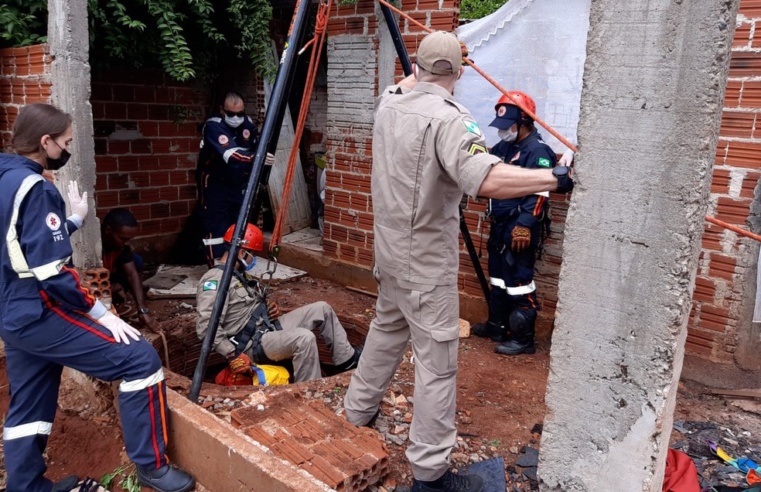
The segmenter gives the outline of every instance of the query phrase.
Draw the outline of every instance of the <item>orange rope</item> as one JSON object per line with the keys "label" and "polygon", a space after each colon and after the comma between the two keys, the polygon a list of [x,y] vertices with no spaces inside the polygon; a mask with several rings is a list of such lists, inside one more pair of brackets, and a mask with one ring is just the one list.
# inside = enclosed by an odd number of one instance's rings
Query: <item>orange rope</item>
{"label": "orange rope", "polygon": [[737,233],[743,236],[753,239],[757,241],[761,241],[761,236],[750,232],[741,228],[722,221],[715,218],[711,216],[706,216],[705,219],[709,222],[732,231]]}
{"label": "orange rope", "polygon": [[314,37],[301,49],[300,53],[312,45],[311,57],[296,129],[293,143],[289,157],[280,209],[278,213],[270,244],[270,252],[275,254],[282,238],[284,224],[286,217],[291,193],[296,161],[299,151],[300,143],[305,126],[315,81],[319,67],[319,60],[325,38],[332,0],[320,2],[316,20]]}
{"label": "orange rope", "polygon": [[[561,135],[547,123],[541,119],[534,113],[525,107],[517,100],[513,99],[514,103],[524,112],[556,138],[574,152],[578,151],[577,147]],[[504,88],[497,82],[474,63],[466,57],[463,57],[463,60],[497,89],[506,96],[512,98]],[[392,5],[384,0],[377,0],[382,4],[414,24],[427,32],[433,32],[433,30],[420,23]]]}

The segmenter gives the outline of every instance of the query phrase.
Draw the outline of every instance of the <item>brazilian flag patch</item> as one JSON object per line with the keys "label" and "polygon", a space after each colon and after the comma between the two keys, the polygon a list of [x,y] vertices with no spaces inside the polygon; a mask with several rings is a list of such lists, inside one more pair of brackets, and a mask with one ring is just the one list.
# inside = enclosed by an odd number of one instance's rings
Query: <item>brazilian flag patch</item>
{"label": "brazilian flag patch", "polygon": [[476,143],[472,143],[469,148],[468,151],[469,154],[474,155],[487,152],[487,148],[482,145]]}
{"label": "brazilian flag patch", "polygon": [[540,167],[549,168],[551,164],[550,165],[550,160],[546,158],[539,158],[537,163],[538,167]]}
{"label": "brazilian flag patch", "polygon": [[469,132],[474,134],[478,136],[482,135],[481,131],[477,123],[473,121],[463,121],[464,125]]}
{"label": "brazilian flag patch", "polygon": [[203,283],[203,291],[208,291],[217,290],[218,285],[218,281],[216,280],[210,280],[212,281],[207,281]]}

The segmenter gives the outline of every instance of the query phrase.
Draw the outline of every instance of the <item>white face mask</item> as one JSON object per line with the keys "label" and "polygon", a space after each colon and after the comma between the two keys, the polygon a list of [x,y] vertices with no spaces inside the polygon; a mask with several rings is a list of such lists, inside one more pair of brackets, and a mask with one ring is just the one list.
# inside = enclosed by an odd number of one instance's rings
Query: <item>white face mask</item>
{"label": "white face mask", "polygon": [[240,116],[231,117],[227,116],[225,116],[225,123],[229,126],[233,128],[236,128],[241,125],[244,121],[244,117]]}
{"label": "white face mask", "polygon": [[513,142],[517,139],[518,133],[517,131],[514,132],[509,129],[505,129],[507,130],[498,130],[498,135],[500,139],[506,142]]}

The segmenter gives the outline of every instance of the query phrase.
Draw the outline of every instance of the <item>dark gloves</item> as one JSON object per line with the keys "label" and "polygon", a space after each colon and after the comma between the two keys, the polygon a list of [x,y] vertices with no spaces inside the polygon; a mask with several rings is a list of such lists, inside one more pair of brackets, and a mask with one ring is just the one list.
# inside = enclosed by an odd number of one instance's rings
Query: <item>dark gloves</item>
{"label": "dark gloves", "polygon": [[528,248],[530,244],[531,240],[531,232],[529,228],[522,226],[515,226],[512,232],[512,237],[511,250],[517,253],[522,251]]}
{"label": "dark gloves", "polygon": [[245,353],[241,353],[241,354],[229,361],[229,368],[233,374],[239,374],[250,373],[253,363],[249,357]]}

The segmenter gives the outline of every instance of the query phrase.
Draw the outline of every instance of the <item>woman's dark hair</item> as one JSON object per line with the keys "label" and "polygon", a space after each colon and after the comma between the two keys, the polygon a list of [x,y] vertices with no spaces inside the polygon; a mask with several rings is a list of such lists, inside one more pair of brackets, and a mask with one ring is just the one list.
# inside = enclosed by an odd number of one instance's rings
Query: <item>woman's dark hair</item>
{"label": "woman's dark hair", "polygon": [[103,229],[107,228],[111,228],[111,230],[116,231],[124,227],[137,227],[138,225],[137,221],[133,214],[128,210],[124,208],[115,208],[108,212],[104,218],[102,224]]}
{"label": "woman's dark hair", "polygon": [[11,145],[16,154],[25,155],[32,154],[40,150],[40,140],[45,134],[54,139],[65,132],[73,122],[70,115],[49,104],[41,103],[36,103],[22,107],[13,125]]}

